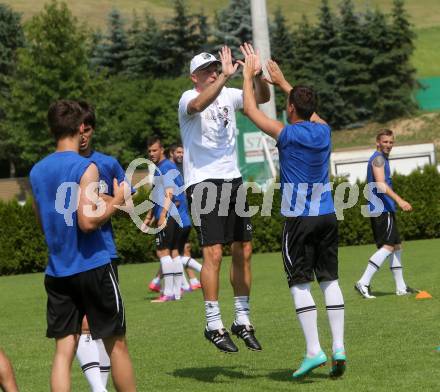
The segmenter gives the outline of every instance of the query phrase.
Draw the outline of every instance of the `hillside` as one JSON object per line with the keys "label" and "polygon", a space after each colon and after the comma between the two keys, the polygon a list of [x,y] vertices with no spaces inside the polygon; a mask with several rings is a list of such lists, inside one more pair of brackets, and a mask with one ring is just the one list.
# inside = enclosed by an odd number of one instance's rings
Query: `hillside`
{"label": "hillside", "polygon": [[[440,0],[406,0],[406,9],[410,13],[418,38],[416,42],[417,49],[413,60],[420,77],[440,75],[440,69],[436,65],[440,64]],[[91,27],[97,27],[104,28],[107,15],[113,6],[118,8],[129,21],[134,9],[140,16],[146,11],[159,19],[166,19],[172,12],[173,0],[70,0],[66,2],[72,11],[81,21],[85,21]],[[293,24],[298,22],[304,13],[311,19],[314,20],[321,0],[298,0],[294,2],[290,0],[267,0],[269,13],[272,13],[279,5],[283,10],[287,19]],[[11,5],[16,11],[22,12],[25,20],[41,10],[46,0],[0,0],[0,2]],[[201,0],[187,0],[188,7],[192,11],[197,12],[203,9],[205,13],[212,17],[215,11],[224,7],[230,0],[219,0],[212,2]],[[354,0],[358,10],[365,9],[365,3],[373,7],[378,6],[383,10],[387,11],[391,8],[392,0]],[[330,4],[336,6],[340,0],[330,0]]]}

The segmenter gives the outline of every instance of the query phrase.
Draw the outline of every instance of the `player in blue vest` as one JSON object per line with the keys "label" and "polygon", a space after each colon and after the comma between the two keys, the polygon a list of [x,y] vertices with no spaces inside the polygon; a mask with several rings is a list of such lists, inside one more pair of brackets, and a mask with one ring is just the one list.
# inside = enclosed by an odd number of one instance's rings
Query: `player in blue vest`
{"label": "player in blue vest", "polygon": [[49,258],[45,273],[45,286],[48,297],[47,306],[47,337],[56,339],[56,346],[51,375],[51,390],[58,391],[70,390],[70,378],[71,366],[80,334],[83,317],[87,315],[92,339],[102,339],[113,364],[112,374],[116,389],[122,391],[136,391],[134,374],[125,339],[126,324],[125,311],[116,276],[111,264],[111,258],[100,228],[117,210],[117,206],[124,203],[127,184],[113,179],[113,196],[104,200],[98,197],[99,172],[96,165],[78,154],[82,134],[84,130],[84,120],[85,112],[76,101],[59,100],[51,105],[48,112],[49,129],[56,139],[56,151],[35,164],[30,173],[30,178],[34,199],[34,207],[48,246]]}
{"label": "player in blue vest", "polygon": [[285,79],[281,71],[275,62],[269,61],[267,65],[272,83],[280,87],[288,96],[287,112],[289,124],[284,124],[268,117],[258,109],[253,90],[253,70],[256,56],[248,53],[245,57],[243,73],[244,113],[265,133],[276,139],[279,153],[281,188],[283,193],[281,212],[286,218],[282,238],[282,254],[289,287],[295,304],[296,312],[306,340],[306,355],[300,367],[291,375],[295,378],[303,377],[312,370],[326,363],[327,357],[321,348],[318,335],[316,306],[310,290],[310,284],[316,276],[324,295],[333,339],[332,367],[329,376],[338,377],[344,373],[346,358],[344,346],[344,301],[338,282],[338,230],[329,181],[329,161],[331,149],[331,128],[315,114],[317,103],[316,94],[312,89],[304,86],[291,86]]}
{"label": "player in blue vest", "polygon": [[404,280],[401,259],[401,242],[395,215],[396,207],[396,203],[404,211],[411,211],[412,207],[409,203],[399,196],[393,189],[389,159],[389,155],[394,144],[394,136],[392,131],[388,129],[383,129],[377,134],[376,141],[376,145],[377,149],[369,159],[367,169],[367,182],[371,196],[368,200],[379,200],[382,204],[380,211],[377,211],[376,207],[369,201],[369,208],[371,215],[371,224],[373,232],[373,236],[378,249],[370,258],[366,269],[359,281],[355,283],[355,288],[364,298],[371,299],[376,297],[371,294],[370,287],[370,283],[374,275],[389,256],[390,262],[390,268],[393,274],[396,286],[396,295],[401,296],[416,292],[415,290],[407,286]]}
{"label": "player in blue vest", "polygon": [[[86,102],[80,101],[79,103],[85,113],[84,120],[84,131],[81,136],[81,140],[79,150],[80,155],[92,162],[97,166],[99,173],[99,193],[102,198],[114,196],[113,189],[113,182],[116,177],[119,184],[125,180],[125,172],[117,160],[110,156],[99,152],[92,149],[92,140],[96,125],[96,118],[94,108]],[[93,391],[98,391],[105,390],[110,372],[110,361],[101,338],[95,341],[91,337],[86,316],[83,321],[82,330],[77,349],[77,358],[86,377]],[[109,220],[101,226],[101,232],[110,255],[113,270],[118,281],[118,265],[117,267],[118,256],[114,239],[114,235],[111,220]]]}

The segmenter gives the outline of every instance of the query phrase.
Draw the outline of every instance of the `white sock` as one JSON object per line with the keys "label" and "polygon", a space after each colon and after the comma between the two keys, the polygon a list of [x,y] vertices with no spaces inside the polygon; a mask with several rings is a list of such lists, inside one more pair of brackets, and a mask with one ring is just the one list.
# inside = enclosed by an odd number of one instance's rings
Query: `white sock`
{"label": "white sock", "polygon": [[218,301],[205,301],[205,309],[207,322],[207,326],[208,330],[216,330],[224,328],[224,326],[221,319],[221,315]]}
{"label": "white sock", "polygon": [[251,323],[249,317],[250,310],[249,303],[249,297],[247,296],[236,296],[238,297],[234,297],[235,313],[235,323],[239,325],[250,325]]}
{"label": "white sock", "polygon": [[163,291],[163,295],[170,296],[174,295],[173,294],[173,273],[174,275],[173,266],[173,261],[171,257],[172,256],[164,256],[160,258],[160,260],[164,285]]}
{"label": "white sock", "polygon": [[310,283],[305,283],[292,286],[290,289],[295,305],[297,316],[302,328],[306,341],[307,356],[311,357],[317,355],[321,350],[318,333],[317,324],[317,310],[312,296],[310,290]]}
{"label": "white sock", "polygon": [[100,365],[100,370],[102,382],[105,387],[107,386],[108,379],[111,369],[111,362],[106,350],[103,342],[102,339],[97,339],[96,342],[98,349],[99,353]]}
{"label": "white sock", "polygon": [[176,301],[177,300],[181,299],[182,277],[183,273],[183,266],[180,260],[180,256],[178,256],[173,259],[173,293],[175,297]]}
{"label": "white sock", "polygon": [[360,279],[359,282],[364,285],[370,285],[371,280],[373,276],[379,269],[385,260],[392,252],[382,247],[371,256],[366,269],[364,273]]}
{"label": "white sock", "polygon": [[400,249],[395,251],[390,255],[390,268],[393,274],[396,286],[396,290],[401,291],[407,290],[406,289],[406,284],[403,277],[403,270],[401,262],[401,251]]}
{"label": "white sock", "polygon": [[183,290],[188,290],[190,289],[190,285],[188,281],[186,276],[185,271],[183,271],[182,278],[182,286],[181,286]]}
{"label": "white sock", "polygon": [[191,278],[190,280],[190,284],[192,285],[196,285],[200,284],[200,281],[196,278]]}
{"label": "white sock", "polygon": [[196,271],[196,272],[200,272],[203,266],[194,259],[190,257],[184,256],[182,256],[182,263],[184,266],[185,267],[190,268]]}
{"label": "white sock", "polygon": [[321,281],[320,286],[324,294],[326,307],[330,326],[333,340],[333,344],[332,348],[334,353],[337,350],[344,349],[344,301],[340,287],[337,280],[332,281],[322,282]]}
{"label": "white sock", "polygon": [[98,348],[96,343],[89,334],[82,334],[79,339],[76,355],[85,376],[91,388],[92,392],[105,392],[107,391],[105,387],[102,382],[100,368],[100,361]]}
{"label": "white sock", "polygon": [[156,285],[160,285],[160,277],[156,276],[157,277],[153,278],[151,282],[155,284]]}

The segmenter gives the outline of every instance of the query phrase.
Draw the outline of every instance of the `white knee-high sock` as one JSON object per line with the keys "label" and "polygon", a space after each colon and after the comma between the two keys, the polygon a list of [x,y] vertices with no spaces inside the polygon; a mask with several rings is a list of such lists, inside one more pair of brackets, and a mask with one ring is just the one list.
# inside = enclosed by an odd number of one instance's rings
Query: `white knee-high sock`
{"label": "white knee-high sock", "polygon": [[324,295],[329,322],[333,340],[333,353],[337,350],[344,349],[344,299],[337,279],[333,281],[321,282],[320,285]]}
{"label": "white knee-high sock", "polygon": [[173,293],[174,295],[176,300],[179,300],[181,297],[182,282],[183,270],[183,266],[180,260],[180,256],[178,256],[173,259]]}
{"label": "white knee-high sock", "polygon": [[383,263],[386,259],[392,252],[382,247],[373,254],[370,258],[366,269],[364,273],[360,279],[359,282],[364,285],[369,285],[373,276],[379,269]]}
{"label": "white knee-high sock", "polygon": [[[181,286],[183,290],[188,290],[190,289],[190,285],[188,281],[184,270],[183,269],[182,280],[182,286]],[[183,265],[182,266],[183,268]]]}
{"label": "white knee-high sock", "polygon": [[200,272],[202,268],[202,265],[192,258],[187,256],[182,256],[182,264],[183,264],[185,268],[190,268],[198,272]]}
{"label": "white knee-high sock", "polygon": [[224,326],[221,317],[220,309],[218,301],[205,301],[205,309],[207,322],[207,326],[208,330],[216,330],[224,328]]}
{"label": "white knee-high sock", "polygon": [[160,258],[161,267],[164,285],[163,292],[164,295],[168,296],[172,296],[173,294],[173,282],[174,278],[173,261],[171,257],[172,256],[164,256]]}
{"label": "white knee-high sock", "polygon": [[316,306],[310,291],[310,283],[305,283],[292,286],[290,289],[295,305],[296,313],[304,334],[306,342],[307,356],[311,357],[317,355],[321,350],[318,333],[317,324],[317,313]]}
{"label": "white knee-high sock", "polygon": [[91,388],[91,392],[107,392],[106,388],[102,382],[100,368],[100,362],[99,351],[96,343],[89,334],[82,334],[79,339],[76,355],[79,362],[86,378]]}
{"label": "white knee-high sock", "polygon": [[403,268],[401,262],[401,251],[400,249],[395,251],[390,255],[390,268],[393,274],[396,286],[396,290],[401,291],[407,290],[406,289],[406,284],[403,277]]}
{"label": "white knee-high sock", "polygon": [[235,323],[239,325],[250,325],[251,323],[249,317],[250,311],[249,300],[249,296],[236,296],[238,297],[234,297],[235,315]]}
{"label": "white knee-high sock", "polygon": [[97,339],[96,342],[98,349],[99,353],[100,365],[100,369],[102,382],[105,387],[107,386],[108,379],[111,369],[111,363],[110,358],[108,355],[103,342],[102,339]]}

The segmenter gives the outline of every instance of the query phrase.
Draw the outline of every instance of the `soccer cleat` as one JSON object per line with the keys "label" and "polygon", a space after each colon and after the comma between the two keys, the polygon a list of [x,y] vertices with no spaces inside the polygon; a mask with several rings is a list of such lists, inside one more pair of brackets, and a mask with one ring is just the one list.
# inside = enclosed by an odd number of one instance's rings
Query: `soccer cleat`
{"label": "soccer cleat", "polygon": [[356,283],[354,287],[363,297],[367,299],[371,299],[376,298],[375,296],[371,295],[370,286],[361,284],[358,280]]}
{"label": "soccer cleat", "polygon": [[231,327],[231,333],[244,341],[246,346],[249,350],[256,351],[262,351],[262,348],[255,336],[255,328],[251,325],[239,325],[234,322]]}
{"label": "soccer cleat", "polygon": [[157,298],[152,300],[151,302],[154,303],[161,303],[166,302],[175,301],[175,297],[174,296],[170,296],[162,295]]}
{"label": "soccer cleat", "polygon": [[318,354],[312,357],[305,357],[300,366],[292,375],[293,378],[297,379],[305,376],[309,373],[314,369],[325,365],[327,360],[327,357],[325,353],[321,350]]}
{"label": "soccer cleat", "polygon": [[238,352],[238,349],[230,337],[229,334],[225,328],[220,329],[216,330],[208,330],[206,326],[204,333],[205,338],[214,344],[221,352],[228,353],[234,353]]}
{"label": "soccer cleat", "polygon": [[402,296],[410,294],[413,294],[418,292],[419,291],[408,286],[406,286],[405,290],[397,290],[396,293],[397,296]]}
{"label": "soccer cleat", "polygon": [[344,373],[346,369],[346,354],[344,349],[340,349],[342,350],[337,350],[332,356],[332,367],[330,373],[329,372],[330,377],[334,378],[341,377]]}
{"label": "soccer cleat", "polygon": [[193,291],[203,288],[202,287],[201,285],[200,282],[196,284],[190,284],[190,287],[192,290]]}
{"label": "soccer cleat", "polygon": [[161,293],[159,292],[161,292],[161,286],[160,284],[161,283],[157,284],[153,281],[151,281],[148,286],[150,291],[155,292]]}

